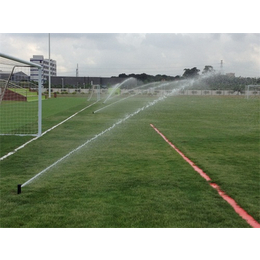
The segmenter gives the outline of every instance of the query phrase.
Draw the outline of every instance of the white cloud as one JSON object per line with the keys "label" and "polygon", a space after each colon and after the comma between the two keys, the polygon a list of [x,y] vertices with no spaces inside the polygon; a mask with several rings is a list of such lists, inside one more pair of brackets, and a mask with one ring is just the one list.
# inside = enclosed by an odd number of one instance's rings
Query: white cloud
{"label": "white cloud", "polygon": [[[96,33],[80,34],[58,33],[56,34],[51,34],[51,58],[57,60],[58,72],[59,75],[75,75],[76,66],[79,64],[79,74],[82,76],[116,76],[121,73],[131,74],[129,73],[165,74],[174,76],[183,74],[183,68],[189,68],[196,67],[202,71],[205,65],[211,65],[216,69],[220,69],[220,60],[224,60],[224,66],[225,72],[235,72],[237,76],[241,76],[260,77],[259,71],[260,63],[259,59],[260,45],[260,34],[220,34],[202,33],[198,34],[194,33],[190,34],[156,33],[141,34],[123,33]],[[48,34],[10,34],[0,34],[1,52],[28,60],[34,55],[43,55],[48,59]]]}

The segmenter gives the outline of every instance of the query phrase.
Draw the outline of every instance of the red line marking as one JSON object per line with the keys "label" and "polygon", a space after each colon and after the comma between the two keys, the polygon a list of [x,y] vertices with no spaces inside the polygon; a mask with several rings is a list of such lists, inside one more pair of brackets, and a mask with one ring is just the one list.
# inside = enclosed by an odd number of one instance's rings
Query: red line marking
{"label": "red line marking", "polygon": [[[246,220],[249,225],[254,228],[260,228],[260,223],[259,223],[250,215],[236,203],[236,201],[229,196],[225,194],[225,192],[221,190],[219,186],[215,183],[209,183],[210,186],[218,191],[219,195],[232,206],[236,213],[241,217]],[[181,155],[183,159],[191,165],[195,171],[199,173],[205,180],[210,181],[211,181],[210,177],[201,169],[197,166],[187,157],[174,145],[152,124],[149,125],[176,151]]]}

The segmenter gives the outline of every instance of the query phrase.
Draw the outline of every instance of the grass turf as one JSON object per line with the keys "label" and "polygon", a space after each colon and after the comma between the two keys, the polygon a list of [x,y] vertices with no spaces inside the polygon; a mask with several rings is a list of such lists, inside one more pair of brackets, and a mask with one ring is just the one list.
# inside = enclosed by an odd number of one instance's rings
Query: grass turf
{"label": "grass turf", "polygon": [[[23,88],[9,88],[9,90],[13,92],[18,94],[27,98],[27,102],[36,101],[38,101],[38,97],[37,92],[29,91],[29,89]],[[42,97],[42,100],[46,99],[45,98],[44,94]]]}
{"label": "grass turf", "polygon": [[[56,129],[32,143],[17,153],[1,162],[1,227],[249,227],[219,195],[175,152],[155,132],[148,124],[152,123],[163,132],[165,136],[207,173],[222,189],[259,222],[260,218],[259,213],[259,100],[247,100],[231,97],[171,97],[141,112],[98,138],[56,166],[22,189],[22,194],[16,195],[16,184],[24,182],[87,140],[109,127],[120,119],[146,104],[148,100],[144,97],[136,97],[110,107],[92,115],[92,111],[101,107],[100,103],[86,110]],[[87,104],[83,102],[65,109],[58,99],[53,99],[53,108],[47,107],[43,112],[46,127],[56,123]]]}
{"label": "grass turf", "polygon": [[[65,119],[86,106],[86,98],[82,97],[73,98],[69,97],[62,97],[64,98],[50,99],[44,100],[42,103],[42,133]],[[0,107],[0,115],[1,121],[5,122],[6,114],[12,123],[0,126],[1,130],[6,133],[9,133],[20,127],[22,128],[24,123],[27,122],[33,123],[32,124],[36,134],[38,130],[37,115],[38,104],[34,102],[9,102]],[[10,136],[0,136],[0,157],[4,156],[4,155],[18,147],[33,138],[29,136],[16,136],[12,135]],[[9,115],[10,111],[12,111],[12,115]],[[34,117],[29,117],[32,113]],[[17,113],[13,111],[20,111]],[[23,118],[21,121],[19,117]]]}

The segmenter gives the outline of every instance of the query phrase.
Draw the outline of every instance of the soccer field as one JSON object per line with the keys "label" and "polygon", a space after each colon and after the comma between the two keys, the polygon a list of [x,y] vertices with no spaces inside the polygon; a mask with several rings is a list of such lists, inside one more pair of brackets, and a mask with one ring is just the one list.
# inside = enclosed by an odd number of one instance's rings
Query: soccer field
{"label": "soccer field", "polygon": [[[217,183],[225,193],[231,197],[258,222],[260,222],[259,201],[259,99],[246,100],[240,97],[214,96],[172,96],[148,106],[159,97],[138,95],[119,102],[93,114],[93,112],[109,104],[96,103],[54,129],[0,162],[1,176],[1,227],[163,227],[182,228],[250,227],[218,193],[175,151],[154,131],[150,124],[156,127],[180,150],[198,166],[210,176],[212,182]],[[93,103],[83,97],[50,99],[43,102],[43,132],[57,124],[83,108]],[[29,137],[1,137],[1,157],[29,139]],[[44,172],[23,188],[21,194],[17,195],[17,184],[22,184],[44,170]]]}

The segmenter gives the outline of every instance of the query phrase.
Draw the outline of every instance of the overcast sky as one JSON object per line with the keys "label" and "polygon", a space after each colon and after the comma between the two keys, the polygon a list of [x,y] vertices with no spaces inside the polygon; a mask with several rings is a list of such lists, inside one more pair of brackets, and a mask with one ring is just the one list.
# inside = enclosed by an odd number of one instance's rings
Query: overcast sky
{"label": "overcast sky", "polygon": [[[51,58],[57,61],[57,76],[75,76],[77,64],[79,68],[79,76],[117,76],[121,73],[145,73],[153,75],[160,74],[164,74],[174,76],[183,74],[185,68],[191,68],[196,67],[202,71],[205,65],[211,65],[215,70],[219,70],[221,60],[223,60],[223,69],[225,73],[233,72],[236,76],[249,77],[260,77],[260,34],[243,34],[235,33],[231,34],[205,33],[178,34],[170,33],[86,33],[82,34],[74,33],[69,34],[61,33],[50,33],[51,51]],[[35,34],[29,33],[0,33],[1,52],[29,61],[33,55],[43,55],[48,59],[48,45],[49,33],[43,33]]]}

